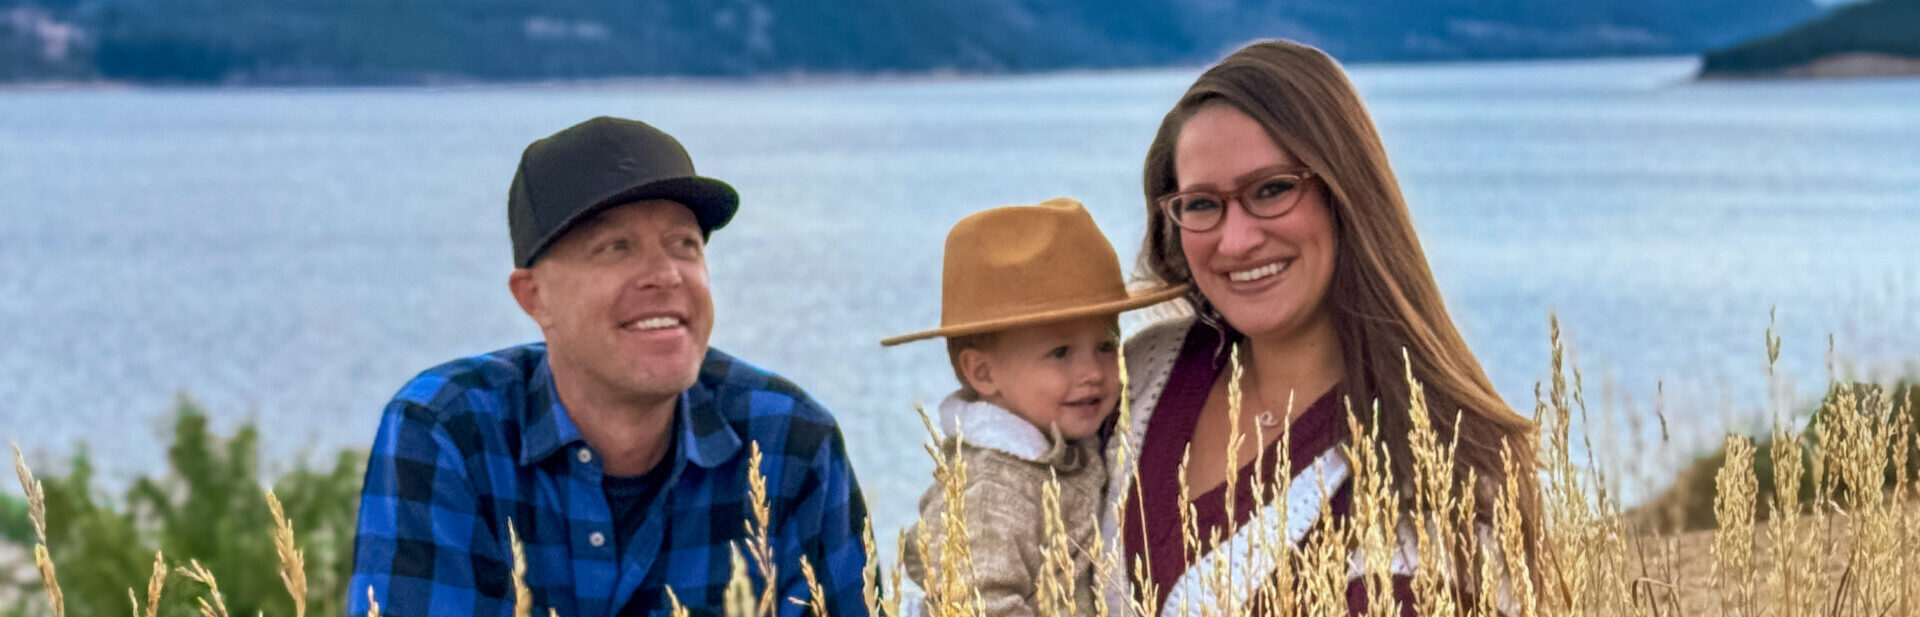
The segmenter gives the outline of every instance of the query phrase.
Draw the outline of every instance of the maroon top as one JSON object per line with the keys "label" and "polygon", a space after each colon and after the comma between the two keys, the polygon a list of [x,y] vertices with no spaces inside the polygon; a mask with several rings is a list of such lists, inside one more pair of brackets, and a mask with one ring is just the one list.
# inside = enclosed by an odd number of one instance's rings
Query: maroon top
{"label": "maroon top", "polygon": [[[1190,330],[1146,428],[1137,463],[1139,470],[1135,488],[1128,497],[1122,533],[1130,579],[1137,580],[1135,561],[1144,559],[1158,592],[1151,604],[1164,610],[1166,597],[1181,575],[1199,556],[1187,553],[1180,527],[1180,461],[1193,435],[1198,416],[1216,379],[1226,367],[1227,359],[1219,330],[1197,321]],[[1194,497],[1197,530],[1204,539],[1217,527],[1224,538],[1252,518],[1257,506],[1252,490],[1257,461],[1264,463],[1259,470],[1263,483],[1277,482],[1278,440],[1266,446],[1263,455],[1243,464],[1237,472],[1235,507],[1230,523],[1224,504],[1225,482]],[[1321,395],[1293,422],[1288,441],[1290,465],[1289,477],[1296,477],[1324,453],[1344,442],[1349,432],[1338,386]],[[1349,516],[1351,507],[1351,482],[1343,482],[1331,496],[1330,513],[1339,519]],[[1349,605],[1356,613],[1365,611],[1365,589],[1356,581],[1348,590]],[[1406,608],[1412,603],[1410,580],[1396,576],[1395,594]]]}

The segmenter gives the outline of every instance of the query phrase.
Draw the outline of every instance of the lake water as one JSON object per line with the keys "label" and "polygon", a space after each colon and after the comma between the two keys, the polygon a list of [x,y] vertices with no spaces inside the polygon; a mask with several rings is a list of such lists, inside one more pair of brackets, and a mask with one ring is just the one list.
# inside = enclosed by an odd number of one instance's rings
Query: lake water
{"label": "lake water", "polygon": [[[1072,195],[1088,205],[1130,265],[1143,227],[1138,168],[1155,125],[1198,69],[991,78],[807,83],[652,82],[427,90],[158,90],[0,91],[0,437],[18,441],[49,472],[85,441],[110,483],[162,465],[175,393],[203,402],[220,430],[257,420],[271,472],[369,444],[383,403],[410,375],[438,362],[538,337],[505,290],[510,261],[504,194],[521,149],[530,141],[598,113],[646,119],[682,139],[703,172],[733,182],[745,199],[738,219],[714,238],[710,260],[719,313],[714,345],[793,378],[838,414],[881,530],[908,523],[929,473],[913,403],[938,400],[953,384],[939,343],[881,350],[878,338],[937,324],[940,245],[952,221],[981,208]],[[1548,311],[1559,312],[1597,407],[1610,392],[1628,412],[1599,438],[1610,444],[1646,440],[1657,383],[1678,444],[1700,444],[1723,426],[1748,427],[1766,416],[1768,393],[1763,337],[1773,306],[1785,341],[1777,398],[1813,397],[1825,381],[1829,332],[1843,373],[1883,378],[1920,371],[1920,80],[1691,83],[1689,58],[1352,68],[1379,126],[1451,313],[1503,395],[1524,411],[1546,366]]]}

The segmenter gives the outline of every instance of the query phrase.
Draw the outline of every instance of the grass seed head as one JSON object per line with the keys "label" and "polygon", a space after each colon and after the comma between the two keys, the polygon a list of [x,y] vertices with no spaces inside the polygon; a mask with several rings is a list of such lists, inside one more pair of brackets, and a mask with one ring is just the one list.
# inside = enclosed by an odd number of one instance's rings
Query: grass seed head
{"label": "grass seed head", "polygon": [[156,551],[154,561],[147,588],[147,609],[144,617],[157,617],[165,581],[168,570],[164,560],[163,552]]}
{"label": "grass seed head", "polygon": [[230,617],[222,594],[212,573],[206,569],[194,559],[190,559],[189,566],[176,570],[181,574],[208,587],[208,596],[211,602],[205,597],[197,599],[198,607],[203,617]]}
{"label": "grass seed head", "polygon": [[510,517],[508,522],[510,549],[512,559],[511,580],[514,597],[514,617],[532,617],[532,595],[525,579],[527,569],[524,546]]}
{"label": "grass seed head", "polygon": [[271,489],[264,492],[274,526],[272,538],[281,567],[280,574],[284,585],[295,606],[295,617],[305,617],[307,588],[303,552],[296,548],[294,534],[291,522],[285,515],[282,505]]}

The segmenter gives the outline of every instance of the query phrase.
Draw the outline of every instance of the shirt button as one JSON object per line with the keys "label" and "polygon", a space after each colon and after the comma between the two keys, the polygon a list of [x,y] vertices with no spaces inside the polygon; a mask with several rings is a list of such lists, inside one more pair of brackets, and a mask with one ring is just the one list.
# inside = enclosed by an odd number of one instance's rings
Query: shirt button
{"label": "shirt button", "polygon": [[589,535],[588,540],[591,546],[598,548],[604,546],[606,539],[603,533],[599,532],[594,532]]}
{"label": "shirt button", "polygon": [[577,452],[577,460],[581,463],[591,463],[593,456],[590,450],[586,447],[582,447]]}

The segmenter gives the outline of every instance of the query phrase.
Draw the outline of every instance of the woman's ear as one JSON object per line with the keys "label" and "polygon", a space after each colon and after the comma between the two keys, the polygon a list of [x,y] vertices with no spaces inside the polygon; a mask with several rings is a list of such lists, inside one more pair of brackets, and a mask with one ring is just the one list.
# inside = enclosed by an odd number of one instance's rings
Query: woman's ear
{"label": "woman's ear", "polygon": [[978,348],[969,348],[961,351],[959,357],[960,366],[969,386],[984,399],[998,396],[1001,392],[994,379],[995,368],[988,353]]}

